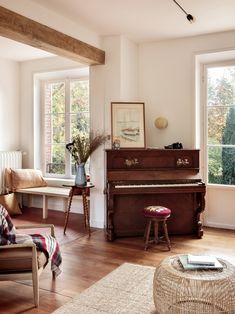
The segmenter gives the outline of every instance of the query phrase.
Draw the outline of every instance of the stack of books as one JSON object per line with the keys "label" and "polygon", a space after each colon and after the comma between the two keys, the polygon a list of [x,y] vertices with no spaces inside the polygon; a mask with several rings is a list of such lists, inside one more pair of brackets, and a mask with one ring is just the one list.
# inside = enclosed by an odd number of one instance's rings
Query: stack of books
{"label": "stack of books", "polygon": [[180,254],[179,259],[182,265],[185,270],[204,269],[220,269],[224,267],[222,265],[215,256],[203,255],[193,255],[189,254],[187,255],[181,255]]}

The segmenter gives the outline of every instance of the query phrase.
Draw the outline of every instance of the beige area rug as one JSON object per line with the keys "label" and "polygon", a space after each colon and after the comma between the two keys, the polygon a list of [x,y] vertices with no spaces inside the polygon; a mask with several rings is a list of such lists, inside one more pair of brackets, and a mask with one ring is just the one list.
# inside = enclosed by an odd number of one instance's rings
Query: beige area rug
{"label": "beige area rug", "polygon": [[80,294],[71,301],[53,312],[57,314],[70,314],[74,313],[85,314],[96,314],[109,313],[115,314],[119,313],[134,314],[156,314],[153,299],[153,279],[155,268],[153,267],[143,266],[135,264],[125,263],[119,267]]}

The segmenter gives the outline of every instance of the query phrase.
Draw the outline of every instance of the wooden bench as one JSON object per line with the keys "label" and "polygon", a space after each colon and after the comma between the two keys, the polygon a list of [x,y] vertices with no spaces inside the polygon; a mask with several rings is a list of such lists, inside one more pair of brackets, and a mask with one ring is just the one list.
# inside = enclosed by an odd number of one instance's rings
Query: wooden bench
{"label": "wooden bench", "polygon": [[[64,202],[63,207],[65,213],[67,210],[68,200],[69,196],[70,188],[56,187],[47,186],[45,187],[40,187],[28,188],[18,189],[15,191],[21,195],[21,205],[22,203],[22,194],[27,194],[28,196],[28,206],[32,208],[32,195],[41,195],[43,198],[43,219],[46,219],[48,216],[48,198],[51,197],[62,197]],[[82,196],[76,196],[77,199],[77,197],[81,199],[82,199]]]}

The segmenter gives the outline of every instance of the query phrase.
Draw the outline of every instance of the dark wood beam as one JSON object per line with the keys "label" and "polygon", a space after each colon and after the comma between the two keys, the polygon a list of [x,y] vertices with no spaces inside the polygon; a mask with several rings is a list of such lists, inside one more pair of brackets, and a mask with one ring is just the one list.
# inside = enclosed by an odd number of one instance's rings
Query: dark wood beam
{"label": "dark wood beam", "polygon": [[91,65],[98,64],[105,64],[105,52],[102,50],[81,41],[37,22],[12,11],[0,6],[0,36],[6,37],[13,40],[47,51],[54,54],[68,58],[73,60]]}

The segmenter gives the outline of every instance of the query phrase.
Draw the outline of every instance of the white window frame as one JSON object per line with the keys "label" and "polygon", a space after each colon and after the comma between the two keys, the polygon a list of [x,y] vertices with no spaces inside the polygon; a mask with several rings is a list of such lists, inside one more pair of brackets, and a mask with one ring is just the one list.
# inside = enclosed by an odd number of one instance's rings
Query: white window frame
{"label": "white window frame", "polygon": [[[203,130],[201,133],[201,145],[203,153],[203,161],[204,167],[203,176],[206,183],[209,186],[219,187],[231,189],[235,189],[235,185],[230,185],[211,183],[208,182],[208,146],[212,147],[213,145],[212,144],[208,145],[208,136],[207,138],[208,130],[208,114],[207,95],[207,91],[208,87],[207,84],[208,80],[207,75],[207,71],[209,68],[218,67],[234,66],[235,68],[235,60],[231,60],[227,61],[219,62],[208,63],[204,64],[201,73],[202,90],[201,99],[201,119],[203,122]],[[214,146],[218,146],[222,147],[222,145],[216,145]],[[235,104],[234,106],[231,107],[235,107]]]}
{"label": "white window frame", "polygon": [[[65,135],[65,142],[66,144],[71,141],[70,134],[70,113],[71,115],[70,108],[70,82],[77,80],[83,81],[87,80],[89,85],[89,76],[81,76],[77,77],[59,77],[55,79],[46,79],[41,81],[41,127],[42,133],[41,142],[41,167],[43,176],[47,178],[70,179],[74,178],[74,174],[73,176],[71,170],[72,159],[70,153],[67,151],[65,151],[65,175],[57,174],[53,174],[46,172],[45,149],[44,141],[45,137],[45,121],[44,117],[45,115],[44,111],[45,97],[45,85],[49,83],[50,84],[62,82],[66,83],[65,84],[65,130],[66,128]],[[90,116],[89,119],[90,121]]]}

